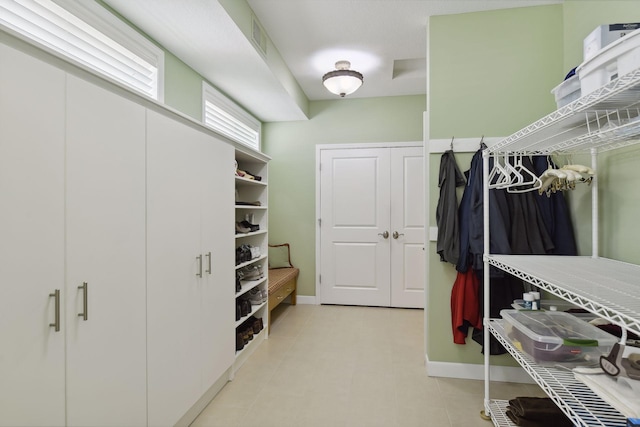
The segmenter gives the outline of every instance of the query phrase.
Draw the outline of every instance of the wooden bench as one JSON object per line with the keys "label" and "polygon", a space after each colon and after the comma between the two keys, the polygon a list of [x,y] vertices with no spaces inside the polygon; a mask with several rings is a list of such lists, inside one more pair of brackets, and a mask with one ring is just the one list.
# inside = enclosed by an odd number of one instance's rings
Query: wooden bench
{"label": "wooden bench", "polygon": [[274,268],[271,268],[272,260],[269,260],[270,267],[268,271],[268,307],[269,311],[268,332],[270,332],[271,326],[271,311],[289,296],[292,305],[296,305],[297,287],[297,279],[299,275],[299,269],[292,265],[290,259],[290,247],[288,243],[277,245],[269,245],[270,248],[281,248],[276,250],[286,251],[286,258],[287,262],[282,261],[275,264],[276,260],[274,256]]}

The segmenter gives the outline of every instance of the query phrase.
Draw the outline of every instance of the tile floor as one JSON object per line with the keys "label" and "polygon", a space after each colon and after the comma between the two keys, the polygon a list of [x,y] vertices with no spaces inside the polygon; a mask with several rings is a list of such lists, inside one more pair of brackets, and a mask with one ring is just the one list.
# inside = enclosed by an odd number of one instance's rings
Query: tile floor
{"label": "tile floor", "polygon": [[[483,381],[428,377],[425,372],[423,342],[423,310],[360,307],[297,305],[281,304],[274,312],[271,335],[260,346],[239,371],[193,423],[192,427],[336,427],[448,427],[491,427],[492,423],[479,418],[483,400]],[[521,395],[545,396],[536,386],[528,384],[494,383],[491,397],[507,399]]]}

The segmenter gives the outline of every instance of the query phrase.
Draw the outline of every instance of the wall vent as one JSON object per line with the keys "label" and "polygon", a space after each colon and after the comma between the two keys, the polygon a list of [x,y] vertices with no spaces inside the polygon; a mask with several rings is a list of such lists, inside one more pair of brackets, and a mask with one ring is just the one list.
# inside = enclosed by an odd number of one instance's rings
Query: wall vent
{"label": "wall vent", "polygon": [[267,38],[266,34],[255,16],[252,16],[252,40],[254,44],[265,57],[267,53]]}

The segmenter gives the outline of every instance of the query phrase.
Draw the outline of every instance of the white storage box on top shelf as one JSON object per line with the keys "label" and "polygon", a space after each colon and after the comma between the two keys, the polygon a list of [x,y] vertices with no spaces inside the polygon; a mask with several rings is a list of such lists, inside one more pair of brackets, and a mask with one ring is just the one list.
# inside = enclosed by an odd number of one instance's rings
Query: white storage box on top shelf
{"label": "white storage box on top shelf", "polygon": [[558,110],[559,109],[573,101],[578,100],[581,96],[581,90],[580,81],[577,75],[573,75],[567,79],[551,90],[551,93],[554,94]]}
{"label": "white storage box on top shelf", "polygon": [[616,337],[568,313],[548,311],[512,310],[502,310],[500,314],[505,321],[505,329],[514,346],[528,354],[540,365],[554,365],[558,364],[572,366],[596,363],[601,355],[607,355],[617,340]]}
{"label": "white storage box on top shelf", "polygon": [[603,48],[611,43],[635,30],[640,28],[640,23],[621,23],[617,24],[600,25],[589,34],[583,41],[583,61],[586,61],[595,55]]}
{"label": "white storage box on top shelf", "polygon": [[602,49],[589,59],[585,61],[576,69],[580,82],[582,96],[587,95],[603,86],[616,78],[624,75],[640,67],[640,30],[635,30],[629,34],[613,42]]}

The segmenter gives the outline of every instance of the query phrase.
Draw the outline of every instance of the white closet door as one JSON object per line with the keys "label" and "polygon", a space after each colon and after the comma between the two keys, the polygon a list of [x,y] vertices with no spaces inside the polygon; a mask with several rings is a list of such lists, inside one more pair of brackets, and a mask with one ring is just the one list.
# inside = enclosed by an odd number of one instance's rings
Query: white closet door
{"label": "white closet door", "polygon": [[201,372],[200,321],[201,279],[195,276],[199,269],[196,257],[202,254],[200,237],[201,221],[201,181],[200,166],[201,146],[197,136],[198,132],[181,123],[149,110],[147,114],[147,268],[148,382],[148,422],[150,426],[174,425],[201,396]]}
{"label": "white closet door", "polygon": [[203,365],[202,370],[202,392],[207,391],[233,363],[235,356],[235,337],[234,330],[235,308],[234,302],[235,291],[234,224],[234,150],[232,146],[203,134],[205,140],[202,146],[201,164],[202,178],[201,202],[202,206],[202,251],[205,256],[203,273],[201,310],[202,314],[201,327]]}
{"label": "white closet door", "polygon": [[389,257],[391,240],[389,195],[390,191],[390,154],[388,148],[361,149],[321,150],[321,185],[321,303],[390,306],[390,268]]}
{"label": "white closet door", "polygon": [[391,307],[424,308],[424,303],[425,258],[424,253],[424,180],[423,147],[399,147],[391,149],[391,240]]}
{"label": "white closet door", "polygon": [[[145,113],[144,107],[73,76],[69,76],[67,84],[67,183],[66,187],[67,227],[66,251],[67,255],[66,305],[67,309],[67,426],[146,426],[146,328],[145,225]],[[88,307],[83,305],[84,291],[77,288],[87,282]],[[78,315],[87,309],[87,320]]]}
{"label": "white closet door", "polygon": [[0,43],[0,170],[0,289],[2,293],[0,302],[0,426],[44,425],[65,425],[64,355],[65,325],[62,313],[59,333],[48,325],[54,321],[54,299],[49,296],[55,289],[64,290],[64,73],[56,68]]}

